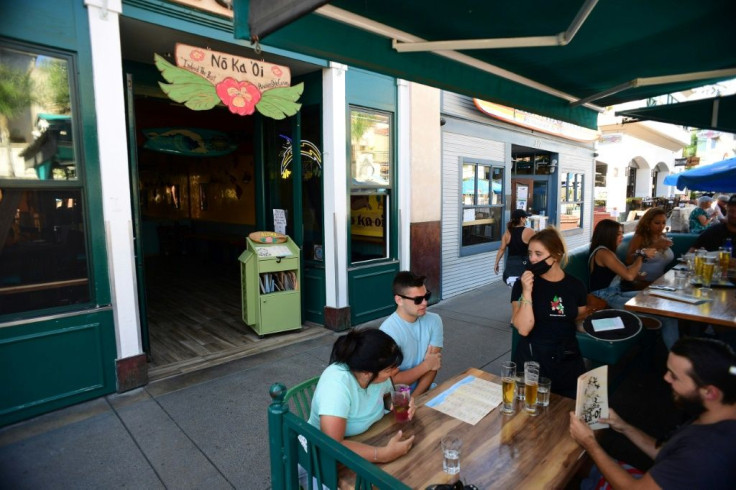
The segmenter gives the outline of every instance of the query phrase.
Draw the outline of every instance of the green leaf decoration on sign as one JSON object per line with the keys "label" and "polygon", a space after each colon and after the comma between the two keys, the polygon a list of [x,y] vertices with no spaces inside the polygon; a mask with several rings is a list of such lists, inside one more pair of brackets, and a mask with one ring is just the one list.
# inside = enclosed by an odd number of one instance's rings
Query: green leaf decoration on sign
{"label": "green leaf decoration on sign", "polygon": [[160,87],[168,97],[177,102],[182,103],[190,109],[199,111],[211,109],[220,103],[220,100],[216,93],[214,85],[206,79],[185,69],[177,67],[165,60],[162,56],[155,54],[154,56],[155,64],[163,76],[170,84],[159,82]]}
{"label": "green leaf decoration on sign", "polygon": [[263,92],[260,100],[256,106],[256,108],[263,116],[279,120],[283,119],[288,116],[293,116],[301,107],[301,103],[296,102],[302,94],[304,89],[304,82],[294,86],[271,89]]}

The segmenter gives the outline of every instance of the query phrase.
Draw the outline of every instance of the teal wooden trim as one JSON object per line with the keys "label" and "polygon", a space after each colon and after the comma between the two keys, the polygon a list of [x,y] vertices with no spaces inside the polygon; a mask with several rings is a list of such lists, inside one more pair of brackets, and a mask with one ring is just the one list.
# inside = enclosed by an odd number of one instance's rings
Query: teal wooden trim
{"label": "teal wooden trim", "polygon": [[254,163],[255,203],[256,209],[256,226],[258,230],[266,230],[267,223],[266,210],[266,199],[265,195],[266,183],[265,167],[264,126],[264,117],[257,113],[253,115],[254,119],[254,135],[253,133]]}
{"label": "teal wooden trim", "polygon": [[[302,141],[301,134],[301,110],[291,118],[292,148],[292,192],[293,226],[293,239],[298,246],[302,248],[304,241],[303,210],[303,177],[301,146]],[[300,268],[303,268],[303,253],[302,255]]]}
{"label": "teal wooden trim", "polygon": [[[123,16],[181,31],[187,33],[221,41],[251,49],[250,41],[237,38],[234,34],[233,21],[229,19],[184,6],[158,0],[123,0]],[[261,43],[260,49],[264,52],[286,57],[325,67],[329,65],[328,61],[324,59],[278,48]],[[254,50],[253,58],[258,58]]]}
{"label": "teal wooden trim", "polygon": [[12,37],[29,42],[69,50],[75,50],[79,41],[78,34],[79,27],[78,20],[83,20],[85,26],[87,23],[86,19],[75,18],[76,12],[83,6],[83,2],[76,0],[43,0],[34,2],[32,7],[28,2],[3,2],[0,18],[0,33],[4,36]]}
{"label": "teal wooden trim", "polygon": [[[270,387],[271,404],[268,409],[269,437],[272,488],[276,490],[298,488],[298,479],[297,464],[301,464],[307,472],[307,481],[311,482],[315,477],[319,488],[324,484],[331,488],[337,488],[337,464],[340,463],[357,474],[355,489],[368,489],[373,488],[397,490],[409,490],[408,486],[314,427],[301,418],[291,413],[285,401],[286,390],[284,384],[276,383]],[[302,446],[299,437],[306,441],[306,452]]]}
{"label": "teal wooden trim", "polygon": [[60,408],[114,392],[116,388],[115,360],[116,356],[115,337],[113,313],[109,308],[80,315],[75,315],[0,328],[0,382],[4,395],[0,399],[0,426],[9,424]]}
{"label": "teal wooden trim", "polygon": [[351,324],[356,325],[378,318],[389,315],[395,310],[395,304],[391,286],[394,278],[400,268],[397,259],[389,262],[372,263],[348,269],[348,286],[351,320]]}
{"label": "teal wooden trim", "polygon": [[134,76],[129,73],[125,73],[126,83],[125,103],[126,102],[130,184],[131,204],[134,240],[134,259],[136,275],[136,283],[138,299],[138,305],[142,347],[143,351],[150,354],[150,343],[148,323],[146,285],[146,281],[143,244],[141,207],[138,187],[139,177],[135,119],[135,107],[133,90]]}
{"label": "teal wooden trim", "polygon": [[397,109],[398,91],[395,78],[351,67],[346,73],[346,95],[348,104],[358,105],[383,111],[396,113]]}

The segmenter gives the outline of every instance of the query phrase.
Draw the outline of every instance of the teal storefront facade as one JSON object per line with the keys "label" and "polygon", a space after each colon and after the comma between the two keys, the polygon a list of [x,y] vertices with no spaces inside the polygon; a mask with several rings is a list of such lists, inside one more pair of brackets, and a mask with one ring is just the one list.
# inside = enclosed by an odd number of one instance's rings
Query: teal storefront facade
{"label": "teal storefront facade", "polygon": [[[0,20],[0,40],[6,60],[11,52],[62,60],[67,65],[70,82],[71,120],[76,167],[76,177],[65,182],[28,180],[6,174],[0,177],[0,214],[4,215],[5,237],[9,235],[8,217],[16,213],[8,207],[22,198],[14,196],[50,197],[58,202],[68,195],[81,216],[73,231],[82,233],[84,240],[75,257],[83,264],[73,280],[82,283],[81,290],[68,294],[76,301],[66,305],[49,297],[29,296],[22,281],[23,272],[34,269],[36,255],[25,253],[2,262],[0,267],[3,277],[0,314],[0,381],[4,394],[0,402],[0,426],[116,391],[116,342],[105,245],[105,226],[100,198],[100,170],[97,146],[95,99],[92,95],[92,62],[87,10],[81,2],[73,0],[5,5]],[[39,233],[33,241],[37,249],[45,245],[41,237],[45,214],[36,212],[28,229],[36,228]],[[45,276],[29,281],[49,290],[65,280],[53,281]],[[39,302],[37,309],[16,308],[25,298]],[[0,257],[12,257],[11,238],[6,238],[6,246]],[[17,282],[11,268],[20,265]]]}
{"label": "teal storefront facade", "polygon": [[[238,56],[253,55],[246,42],[233,39],[232,20],[171,1],[38,0],[5,7],[0,22],[0,65],[16,59],[34,68],[36,88],[52,83],[47,66],[65,66],[69,100],[58,106],[47,101],[45,93],[28,99],[27,115],[12,114],[10,132],[1,139],[10,160],[0,167],[0,238],[7,238],[0,252],[0,381],[6,394],[0,402],[0,427],[73,404],[146,385],[151,358],[147,312],[146,256],[163,254],[163,243],[150,240],[163,221],[147,218],[141,148],[135,137],[145,119],[145,106],[162,107],[163,96],[154,94],[161,76],[152,64],[156,47],[150,46],[141,61],[135,54],[141,45],[135,37],[165,37],[173,51],[176,42],[214,44]],[[287,209],[287,232],[302,249],[302,319],[337,331],[389,314],[395,307],[390,289],[393,276],[408,260],[410,214],[406,198],[408,155],[406,148],[408,109],[406,84],[393,78],[264,46],[264,52],[292,69],[294,83],[305,81],[301,113],[278,124],[257,115],[243,123],[248,137],[242,159],[253,162],[246,189],[252,189],[253,216],[237,223],[193,218],[178,221],[220,246],[223,235],[244,237],[249,231],[274,229],[272,209]],[[313,143],[322,153],[321,169],[313,179],[274,178],[273,166],[282,136]],[[309,165],[304,156],[295,155],[289,172],[301,172]],[[240,242],[215,249],[226,261]],[[23,119],[27,129],[15,131],[12,126]]]}

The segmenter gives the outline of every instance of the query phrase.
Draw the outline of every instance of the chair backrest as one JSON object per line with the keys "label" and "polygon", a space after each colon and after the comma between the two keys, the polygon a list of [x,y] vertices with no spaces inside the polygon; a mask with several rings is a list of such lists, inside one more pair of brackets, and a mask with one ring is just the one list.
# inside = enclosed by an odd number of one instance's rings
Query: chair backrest
{"label": "chair backrest", "polygon": [[312,399],[320,376],[316,376],[288,389],[284,397],[284,403],[288,404],[290,411],[304,420],[308,420],[310,415]]}

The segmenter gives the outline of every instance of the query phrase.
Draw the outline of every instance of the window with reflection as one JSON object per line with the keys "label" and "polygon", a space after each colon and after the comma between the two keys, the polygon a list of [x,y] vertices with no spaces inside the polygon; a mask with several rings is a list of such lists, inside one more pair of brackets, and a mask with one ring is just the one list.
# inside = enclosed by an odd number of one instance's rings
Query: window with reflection
{"label": "window with reflection", "polygon": [[465,160],[461,163],[462,183],[462,247],[468,247],[496,242],[500,240],[503,233],[502,227],[504,202],[504,168],[500,163],[496,167],[490,162]]}
{"label": "window with reflection", "polygon": [[0,45],[0,179],[47,180],[77,180],[77,169],[72,124],[72,110],[68,60],[11,48]]}
{"label": "window with reflection", "polygon": [[89,290],[87,251],[81,190],[26,190],[1,187],[0,195],[0,313],[7,314],[69,305],[90,301]]}
{"label": "window with reflection", "polygon": [[0,42],[0,317],[90,302],[86,217],[83,191],[74,136],[74,100],[70,74],[74,72],[71,58],[7,42]]}
{"label": "window with reflection", "polygon": [[583,195],[583,184],[584,174],[580,173],[562,173],[560,176],[560,195],[561,199],[560,214],[560,222],[559,226],[561,231],[580,228],[582,227]]}
{"label": "window with reflection", "polygon": [[350,235],[350,247],[351,263],[355,263],[388,258],[390,254],[389,242],[393,149],[393,137],[392,114],[355,106],[350,106],[350,173],[351,185],[350,204],[351,212]]}

